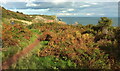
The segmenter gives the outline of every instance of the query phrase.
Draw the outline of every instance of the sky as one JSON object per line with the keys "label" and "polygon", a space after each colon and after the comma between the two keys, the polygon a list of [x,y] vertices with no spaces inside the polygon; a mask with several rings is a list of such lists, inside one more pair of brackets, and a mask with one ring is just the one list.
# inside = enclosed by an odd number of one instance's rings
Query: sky
{"label": "sky", "polygon": [[83,0],[85,1],[81,0],[3,0],[5,1],[1,1],[1,5],[7,9],[11,10],[17,12],[15,11],[23,12],[25,14],[33,14],[48,15],[55,15],[59,17],[102,17],[100,16],[109,17],[117,17],[118,15],[118,0]]}

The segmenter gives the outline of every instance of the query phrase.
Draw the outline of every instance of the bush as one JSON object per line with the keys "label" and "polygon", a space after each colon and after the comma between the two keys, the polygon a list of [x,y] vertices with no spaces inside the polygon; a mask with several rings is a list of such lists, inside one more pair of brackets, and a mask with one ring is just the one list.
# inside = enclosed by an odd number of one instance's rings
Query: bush
{"label": "bush", "polygon": [[72,69],[76,67],[76,64],[72,62],[70,61],[72,60],[62,60],[62,59],[51,56],[43,57],[38,57],[34,55],[33,55],[29,57],[27,57],[18,61],[18,63],[13,65],[12,68],[17,69],[56,69],[54,70],[63,69],[69,69],[67,68]]}
{"label": "bush", "polygon": [[3,30],[2,34],[3,46],[4,47],[15,46],[19,44],[20,40],[23,38],[29,40],[31,36],[31,32],[26,28],[25,29],[24,25],[16,24],[13,25],[9,24],[3,24],[3,28],[2,32]]}

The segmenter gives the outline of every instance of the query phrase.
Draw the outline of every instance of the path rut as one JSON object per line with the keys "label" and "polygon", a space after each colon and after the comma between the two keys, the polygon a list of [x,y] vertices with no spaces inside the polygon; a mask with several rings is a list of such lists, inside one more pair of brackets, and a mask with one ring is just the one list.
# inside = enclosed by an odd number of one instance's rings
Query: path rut
{"label": "path rut", "polygon": [[39,39],[38,41],[39,35],[38,37],[33,43],[29,45],[21,51],[17,53],[10,58],[8,59],[4,62],[3,61],[2,68],[3,69],[9,69],[9,67],[13,64],[17,62],[17,60],[20,60],[18,59],[25,55],[33,49],[35,49],[33,48],[39,44]]}

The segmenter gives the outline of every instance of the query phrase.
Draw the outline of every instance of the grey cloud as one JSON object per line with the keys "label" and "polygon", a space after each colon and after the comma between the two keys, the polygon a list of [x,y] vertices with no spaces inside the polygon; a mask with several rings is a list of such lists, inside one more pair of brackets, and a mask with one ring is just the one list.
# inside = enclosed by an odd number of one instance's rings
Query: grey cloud
{"label": "grey cloud", "polygon": [[[28,6],[26,5],[29,3],[23,2],[11,2],[4,4],[4,8],[5,7],[12,10],[17,9],[19,11],[25,12],[27,14],[41,14],[52,15],[56,15],[58,13],[60,14],[63,13],[69,14],[70,12],[72,16],[73,13],[75,13],[79,16],[85,16],[85,14],[93,14],[93,13],[95,14],[91,16],[98,16],[102,15],[109,16],[117,16],[118,9],[117,8],[117,2],[99,2],[95,3],[79,2],[66,2],[57,4],[50,2],[35,2],[35,1],[31,3],[34,5]],[[31,12],[30,10],[28,11],[27,9],[31,9]],[[42,8],[42,12],[41,10]],[[23,10],[20,10],[21,9]],[[75,10],[72,10],[73,9]]]}

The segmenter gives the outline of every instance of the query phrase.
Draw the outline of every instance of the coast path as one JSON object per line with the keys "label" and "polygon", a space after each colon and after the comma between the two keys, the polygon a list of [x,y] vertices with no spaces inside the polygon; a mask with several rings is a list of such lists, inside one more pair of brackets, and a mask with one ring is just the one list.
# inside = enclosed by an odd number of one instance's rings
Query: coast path
{"label": "coast path", "polygon": [[4,62],[3,61],[2,67],[3,71],[5,69],[9,69],[9,67],[13,64],[17,62],[18,59],[19,61],[19,57],[20,58],[28,53],[32,50],[34,49],[34,47],[38,45],[40,41],[40,40],[37,39],[40,37],[39,34],[37,38],[33,43],[29,45],[21,51],[17,53],[10,58],[8,59]]}
{"label": "coast path", "polygon": [[30,25],[32,24],[32,22],[23,20],[17,19],[12,19],[14,18],[10,19],[14,21],[19,21],[23,23],[27,23],[25,24]]}
{"label": "coast path", "polygon": [[42,20],[45,24],[46,23],[54,22],[56,20],[52,20],[46,19],[40,16],[36,16],[31,22],[29,21],[17,19],[12,18],[11,20],[14,21],[18,21],[24,23],[28,24],[26,25],[31,25],[32,24],[36,21]]}

